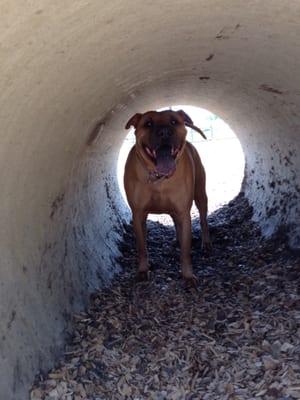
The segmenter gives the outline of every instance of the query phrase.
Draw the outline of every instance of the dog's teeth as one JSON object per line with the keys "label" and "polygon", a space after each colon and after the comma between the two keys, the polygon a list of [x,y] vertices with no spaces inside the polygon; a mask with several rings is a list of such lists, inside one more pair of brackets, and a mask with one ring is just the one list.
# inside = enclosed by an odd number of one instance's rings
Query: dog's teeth
{"label": "dog's teeth", "polygon": [[155,150],[151,150],[149,147],[145,146],[145,149],[148,155],[152,158],[156,158],[156,152]]}

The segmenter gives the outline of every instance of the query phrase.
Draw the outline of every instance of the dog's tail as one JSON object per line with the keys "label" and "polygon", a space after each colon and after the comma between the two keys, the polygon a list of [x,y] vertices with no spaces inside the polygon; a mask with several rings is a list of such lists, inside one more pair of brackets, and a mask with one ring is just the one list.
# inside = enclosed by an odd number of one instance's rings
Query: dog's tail
{"label": "dog's tail", "polygon": [[202,137],[206,140],[207,140],[207,137],[206,136],[201,129],[192,124],[189,123],[185,121],[185,125],[196,131],[201,134]]}

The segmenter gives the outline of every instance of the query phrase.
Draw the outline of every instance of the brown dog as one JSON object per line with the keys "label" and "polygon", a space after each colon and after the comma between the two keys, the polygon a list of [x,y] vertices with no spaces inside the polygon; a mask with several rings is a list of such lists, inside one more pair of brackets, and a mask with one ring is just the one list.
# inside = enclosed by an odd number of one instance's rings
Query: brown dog
{"label": "brown dog", "polygon": [[197,283],[193,273],[191,261],[191,221],[190,210],[194,200],[199,211],[202,231],[202,246],[207,249],[211,248],[207,220],[207,197],[205,187],[205,171],[197,151],[193,145],[186,141],[187,130],[185,126],[190,126],[206,137],[201,130],[193,125],[191,118],[183,111],[174,111],[168,110],[160,112],[150,111],[143,114],[135,114],[126,125],[126,129],[135,126],[136,143],[129,153],[125,167],[124,184],[128,202],[132,211],[133,225],[137,241],[138,259],[138,279],[147,279],[149,268],[146,244],[146,221],[148,213],[166,213],[171,215],[175,224],[177,237],[181,248],[181,269],[183,278],[193,284]]}

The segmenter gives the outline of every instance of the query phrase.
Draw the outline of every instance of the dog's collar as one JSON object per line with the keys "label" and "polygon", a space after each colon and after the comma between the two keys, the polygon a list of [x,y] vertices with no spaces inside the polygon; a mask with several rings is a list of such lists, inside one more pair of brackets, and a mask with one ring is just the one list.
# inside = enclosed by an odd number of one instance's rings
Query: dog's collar
{"label": "dog's collar", "polygon": [[159,174],[159,173],[155,171],[151,171],[147,170],[148,174],[148,183],[156,183],[165,179],[169,178],[169,176]]}

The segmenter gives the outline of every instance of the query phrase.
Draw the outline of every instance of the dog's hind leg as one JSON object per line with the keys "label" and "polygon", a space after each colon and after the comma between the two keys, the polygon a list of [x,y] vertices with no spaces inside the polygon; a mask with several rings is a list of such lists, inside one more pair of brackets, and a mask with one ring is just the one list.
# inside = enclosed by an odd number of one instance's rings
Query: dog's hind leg
{"label": "dog's hind leg", "polygon": [[137,278],[140,280],[146,280],[148,277],[149,268],[148,259],[148,255],[146,245],[146,223],[147,215],[145,212],[135,211],[133,214],[133,228],[135,233],[137,246],[138,260],[138,267]]}
{"label": "dog's hind leg", "polygon": [[190,212],[186,211],[185,213],[179,214],[176,221],[177,225],[178,238],[180,243],[181,272],[184,280],[193,286],[196,286],[197,282],[197,279],[193,273],[191,257],[191,219]]}
{"label": "dog's hind leg", "polygon": [[200,220],[202,239],[202,247],[205,251],[209,251],[213,248],[210,241],[209,230],[207,220],[208,200],[206,192],[206,176],[205,171],[200,159],[199,155],[195,152],[193,156],[195,163],[195,186],[194,199],[200,215]]}
{"label": "dog's hind leg", "polygon": [[212,247],[210,240],[208,223],[207,222],[207,196],[204,190],[204,193],[202,193],[195,198],[195,202],[200,214],[200,220],[202,239],[202,248],[206,251],[210,251]]}

